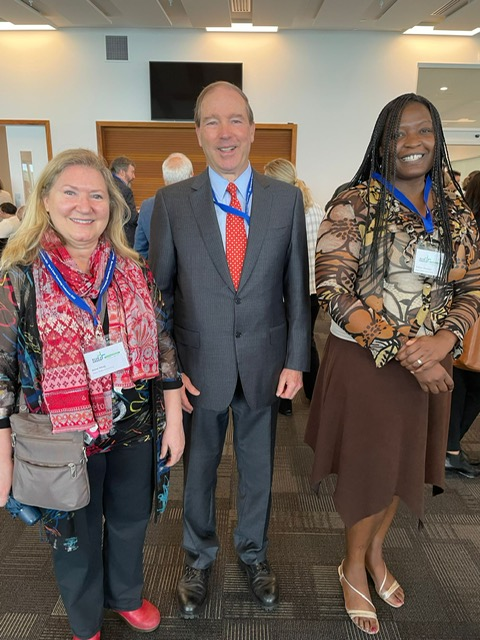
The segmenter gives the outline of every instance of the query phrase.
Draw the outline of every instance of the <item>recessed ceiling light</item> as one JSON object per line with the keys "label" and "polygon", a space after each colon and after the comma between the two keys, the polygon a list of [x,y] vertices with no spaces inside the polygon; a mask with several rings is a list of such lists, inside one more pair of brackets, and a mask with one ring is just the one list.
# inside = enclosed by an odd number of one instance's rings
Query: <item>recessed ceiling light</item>
{"label": "recessed ceiling light", "polygon": [[480,26],[470,31],[458,30],[442,30],[436,29],[432,26],[415,26],[405,31],[403,35],[426,35],[461,36],[473,36],[480,33]]}
{"label": "recessed ceiling light", "polygon": [[232,23],[230,27],[206,27],[206,31],[213,32],[245,32],[249,33],[256,32],[278,32],[278,26],[255,26],[251,23]]}
{"label": "recessed ceiling light", "polygon": [[444,87],[440,87],[440,91],[447,91],[448,89],[448,87],[446,86],[442,86]]}
{"label": "recessed ceiling light", "polygon": [[10,31],[27,30],[31,31],[32,30],[56,30],[55,28],[49,25],[43,24],[33,25],[20,25],[9,22],[4,21],[4,22],[0,21],[0,31]]}
{"label": "recessed ceiling light", "polygon": [[447,123],[464,123],[462,124],[470,123],[474,123],[477,121],[474,119],[472,119],[464,117],[463,118],[453,119],[442,119],[442,122]]}

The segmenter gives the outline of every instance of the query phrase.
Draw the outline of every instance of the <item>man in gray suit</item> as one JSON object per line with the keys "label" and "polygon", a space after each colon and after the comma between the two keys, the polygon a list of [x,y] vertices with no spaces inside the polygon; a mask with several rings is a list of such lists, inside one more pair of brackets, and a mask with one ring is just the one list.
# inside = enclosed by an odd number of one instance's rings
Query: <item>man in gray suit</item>
{"label": "man in gray suit", "polygon": [[184,493],[184,527],[185,571],[177,586],[180,614],[187,619],[198,616],[205,604],[210,568],[219,550],[215,519],[215,487],[230,411],[233,418],[234,442],[239,478],[237,507],[238,519],[233,542],[254,599],[269,611],[278,605],[278,582],[266,558],[276,424],[279,398],[293,398],[302,385],[302,372],[309,368],[309,309],[307,248],[302,194],[297,188],[252,171],[248,157],[255,130],[253,114],[245,94],[235,86],[222,81],[205,87],[197,99],[195,118],[197,136],[209,166],[201,175],[157,191],[151,227],[156,229],[150,248],[150,262],[158,284],[164,296],[167,313],[172,324],[184,380],[184,424],[186,435]]}

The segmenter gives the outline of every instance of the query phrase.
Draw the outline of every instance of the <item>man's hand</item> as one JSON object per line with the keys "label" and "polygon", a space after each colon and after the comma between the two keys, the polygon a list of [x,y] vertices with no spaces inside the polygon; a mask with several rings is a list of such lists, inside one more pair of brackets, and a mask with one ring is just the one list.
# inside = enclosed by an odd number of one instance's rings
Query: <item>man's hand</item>
{"label": "man's hand", "polygon": [[200,395],[200,391],[193,385],[189,377],[184,373],[182,373],[183,386],[181,390],[182,391],[182,395],[181,399],[182,409],[188,413],[192,413],[193,407],[188,399],[187,392],[195,396]]}
{"label": "man's hand", "polygon": [[302,372],[300,371],[284,368],[280,375],[276,393],[277,397],[285,399],[293,399],[296,394],[303,386],[302,377]]}

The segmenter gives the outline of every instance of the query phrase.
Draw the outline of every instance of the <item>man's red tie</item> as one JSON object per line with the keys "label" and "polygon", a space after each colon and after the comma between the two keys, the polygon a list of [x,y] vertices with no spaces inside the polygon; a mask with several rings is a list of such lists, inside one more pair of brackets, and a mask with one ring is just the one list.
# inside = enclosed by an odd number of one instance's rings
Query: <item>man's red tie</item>
{"label": "man's red tie", "polygon": [[[226,228],[226,255],[227,261],[235,289],[238,289],[247,245],[247,238],[244,221],[243,217],[231,213],[227,213]],[[231,182],[227,185],[227,190],[231,196],[230,206],[237,209],[241,210],[241,206],[237,196],[237,186]]]}

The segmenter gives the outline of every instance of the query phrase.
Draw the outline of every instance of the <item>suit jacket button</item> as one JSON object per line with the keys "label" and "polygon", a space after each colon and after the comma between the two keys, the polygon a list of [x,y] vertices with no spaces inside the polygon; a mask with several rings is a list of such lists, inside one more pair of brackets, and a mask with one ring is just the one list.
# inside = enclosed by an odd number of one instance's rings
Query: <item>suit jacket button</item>
{"label": "suit jacket button", "polygon": [[235,335],[236,338],[242,337],[240,336],[242,335],[241,332],[237,331]]}
{"label": "suit jacket button", "polygon": [[234,300],[236,304],[240,304],[241,302],[241,300],[237,295]]}

